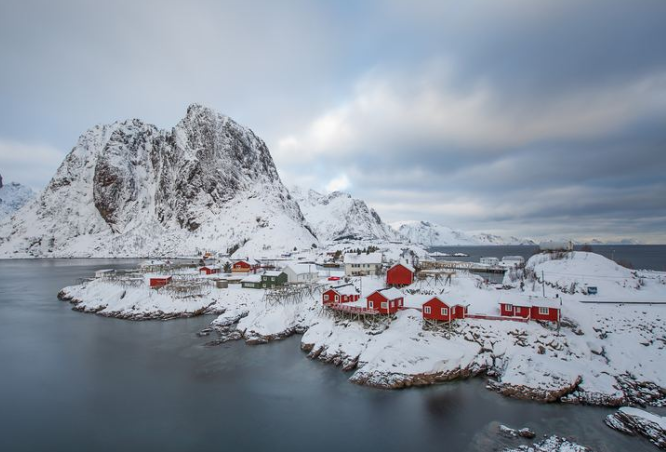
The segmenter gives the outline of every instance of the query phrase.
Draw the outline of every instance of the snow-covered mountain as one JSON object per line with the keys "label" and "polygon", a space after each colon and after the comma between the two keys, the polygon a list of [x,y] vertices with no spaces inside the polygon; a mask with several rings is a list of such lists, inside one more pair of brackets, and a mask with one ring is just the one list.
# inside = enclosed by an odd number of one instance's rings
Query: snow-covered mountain
{"label": "snow-covered mountain", "polygon": [[133,256],[191,254],[204,250],[221,251],[240,246],[239,254],[260,256],[275,254],[286,249],[310,247],[318,241],[307,225],[299,207],[282,184],[269,151],[264,142],[251,131],[227,117],[199,105],[190,105],[185,116],[172,130],[163,130],[135,119],[94,127],[82,135],[42,194],[10,221],[0,225],[0,256]]}
{"label": "snow-covered mountain", "polygon": [[506,238],[495,235],[483,233],[474,235],[445,226],[425,221],[405,221],[403,222],[390,223],[392,227],[409,242],[419,244],[426,247],[437,246],[464,246],[487,245],[522,245],[520,244],[532,245],[536,244],[532,240],[513,237]]}
{"label": "snow-covered mountain", "polygon": [[10,216],[33,198],[35,194],[29,187],[13,182],[4,185],[2,177],[0,174],[0,221]]}
{"label": "snow-covered mountain", "polygon": [[324,241],[333,241],[343,239],[365,239],[391,241],[400,239],[398,235],[383,221],[374,209],[369,208],[365,202],[359,199],[352,198],[349,194],[336,191],[327,195],[322,194],[312,190],[305,190],[299,187],[291,187],[290,190],[293,197],[298,203],[307,221],[312,227],[318,238]]}

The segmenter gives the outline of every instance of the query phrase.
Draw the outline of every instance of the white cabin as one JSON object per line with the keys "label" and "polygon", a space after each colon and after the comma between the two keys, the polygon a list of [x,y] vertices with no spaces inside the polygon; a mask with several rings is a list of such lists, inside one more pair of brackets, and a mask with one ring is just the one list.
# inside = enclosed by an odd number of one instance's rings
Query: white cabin
{"label": "white cabin", "polygon": [[291,264],[286,267],[282,270],[287,276],[288,283],[305,283],[317,281],[319,278],[319,273],[317,269],[315,264]]}
{"label": "white cabin", "polygon": [[359,276],[376,275],[380,274],[382,266],[383,256],[381,253],[371,253],[367,254],[363,253],[359,254],[355,253],[346,253],[344,256],[345,272],[345,276]]}
{"label": "white cabin", "polygon": [[495,257],[481,257],[480,259],[480,263],[486,265],[493,266],[497,266],[499,263],[499,258]]}
{"label": "white cabin", "polygon": [[501,262],[503,266],[510,267],[514,267],[524,265],[525,261],[525,259],[521,256],[503,256]]}

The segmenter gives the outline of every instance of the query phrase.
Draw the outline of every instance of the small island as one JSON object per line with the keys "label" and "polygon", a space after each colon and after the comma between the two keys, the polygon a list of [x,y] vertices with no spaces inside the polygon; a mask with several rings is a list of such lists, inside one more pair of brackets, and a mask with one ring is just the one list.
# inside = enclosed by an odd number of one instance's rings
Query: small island
{"label": "small island", "polygon": [[[237,272],[245,260],[235,260],[233,272],[224,273],[224,265],[194,266],[163,265],[146,267],[127,274],[109,273],[63,289],[58,296],[73,303],[76,310],[129,320],[170,319],[206,314],[218,314],[208,331],[213,344],[242,339],[249,344],[261,344],[301,333],[301,347],[310,358],[333,364],[350,373],[349,381],[363,385],[393,389],[434,384],[462,378],[486,377],[487,388],[510,397],[539,401],[614,406],[662,406],[666,401],[666,383],[663,373],[666,331],[661,300],[666,299],[666,273],[630,270],[602,256],[589,252],[545,252],[533,255],[524,266],[507,270],[502,284],[492,284],[472,272],[437,271],[424,255],[416,267],[401,261],[395,250],[344,254],[345,271],[292,261],[278,269],[265,270],[258,262]],[[407,281],[391,281],[392,267],[402,266],[413,272]],[[449,317],[432,319],[431,300],[441,302]],[[328,300],[329,294],[342,294],[339,302]],[[271,279],[285,274],[283,282],[271,284]],[[370,271],[353,271],[362,264]],[[384,275],[381,266],[390,267]]]}

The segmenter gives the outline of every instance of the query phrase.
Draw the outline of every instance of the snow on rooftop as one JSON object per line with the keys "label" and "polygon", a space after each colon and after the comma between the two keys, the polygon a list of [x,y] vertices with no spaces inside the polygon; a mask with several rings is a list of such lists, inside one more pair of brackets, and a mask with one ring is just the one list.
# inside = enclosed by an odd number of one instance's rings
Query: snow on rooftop
{"label": "snow on rooftop", "polygon": [[317,271],[316,265],[310,264],[291,264],[286,267],[287,268],[288,268],[293,272],[298,275],[302,274],[317,273],[318,273],[318,269]]}
{"label": "snow on rooftop", "polygon": [[559,299],[550,299],[535,295],[530,295],[519,293],[508,293],[508,294],[501,296],[499,303],[510,304],[516,306],[531,307],[531,306],[555,308],[559,308],[561,304]]}
{"label": "snow on rooftop", "polygon": [[357,290],[353,284],[344,284],[346,285],[332,286],[330,289],[334,290],[341,295],[358,295],[359,291]]}
{"label": "snow on rooftop", "polygon": [[277,277],[284,273],[281,271],[267,271],[263,274],[266,276],[275,277]]}
{"label": "snow on rooftop", "polygon": [[359,254],[355,253],[345,253],[344,258],[344,264],[382,264],[382,253],[371,253],[367,254],[363,253]]}
{"label": "snow on rooftop", "polygon": [[255,283],[257,282],[261,282],[261,275],[255,274],[254,275],[250,275],[242,279],[241,282],[245,282],[246,283],[251,282]]}
{"label": "snow on rooftop", "polygon": [[395,288],[388,288],[386,289],[380,289],[376,291],[380,293],[383,295],[383,296],[390,300],[392,300],[398,298],[404,298],[404,294],[399,290]]}
{"label": "snow on rooftop", "polygon": [[403,262],[399,262],[395,264],[390,268],[393,268],[399,265],[404,267],[413,273],[415,272],[415,270],[413,266],[407,263]]}

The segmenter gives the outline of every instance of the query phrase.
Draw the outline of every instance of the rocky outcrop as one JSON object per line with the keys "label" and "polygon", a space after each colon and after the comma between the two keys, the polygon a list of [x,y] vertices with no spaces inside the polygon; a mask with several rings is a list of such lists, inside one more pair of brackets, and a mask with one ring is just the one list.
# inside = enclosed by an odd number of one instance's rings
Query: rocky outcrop
{"label": "rocky outcrop", "polygon": [[666,418],[648,413],[641,410],[630,408],[622,408],[616,412],[606,417],[604,421],[608,426],[623,433],[634,436],[643,436],[662,450],[666,450]]}
{"label": "rocky outcrop", "polygon": [[543,388],[509,384],[496,381],[489,381],[487,387],[503,395],[514,398],[544,402],[550,403],[560,401],[561,398],[575,391],[578,386],[583,380],[579,376],[574,382],[568,382],[562,381],[562,384],[558,387]]}
{"label": "rocky outcrop", "polygon": [[163,130],[135,119],[94,127],[83,134],[65,159],[37,202],[1,230],[0,235],[8,238],[0,246],[0,255],[54,257],[85,256],[138,256],[174,254],[194,254],[207,249],[225,250],[244,246],[243,255],[260,252],[268,254],[294,248],[309,248],[318,241],[308,227],[299,207],[282,183],[267,146],[251,130],[212,110],[198,105],[191,105],[183,119],[172,130]]}
{"label": "rocky outcrop", "polygon": [[470,378],[482,373],[486,370],[483,366],[474,365],[463,368],[458,368],[445,372],[438,372],[414,374],[371,372],[365,372],[361,367],[350,379],[351,382],[362,385],[379,388],[388,389],[399,389],[417,386],[424,386],[456,380]]}
{"label": "rocky outcrop", "polygon": [[529,446],[522,445],[516,448],[510,448],[504,449],[504,452],[592,452],[592,449],[578,444],[569,439],[555,435],[552,435]]}
{"label": "rocky outcrop", "polygon": [[57,295],[58,299],[71,303],[74,311],[91,314],[99,315],[105,317],[136,321],[155,320],[172,320],[182,318],[187,318],[210,314],[220,314],[224,312],[224,309],[217,307],[214,302],[194,310],[166,312],[160,309],[148,311],[118,310],[109,309],[109,306],[104,304],[98,304],[91,306],[84,304],[82,300],[73,295],[67,288],[60,290]]}

